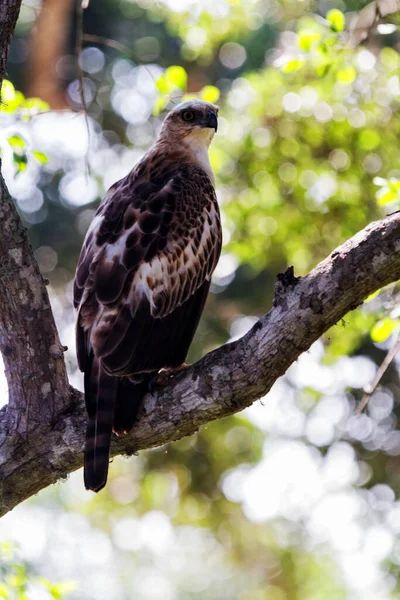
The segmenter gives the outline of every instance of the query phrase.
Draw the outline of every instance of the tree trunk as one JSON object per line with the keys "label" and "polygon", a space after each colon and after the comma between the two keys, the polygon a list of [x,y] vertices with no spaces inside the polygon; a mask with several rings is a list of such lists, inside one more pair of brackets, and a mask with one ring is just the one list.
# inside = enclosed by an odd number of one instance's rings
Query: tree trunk
{"label": "tree trunk", "polygon": [[29,47],[29,58],[26,72],[28,77],[26,93],[27,97],[38,97],[47,102],[52,109],[59,109],[70,108],[65,96],[64,86],[58,70],[61,66],[59,61],[66,52],[70,27],[71,15],[76,4],[74,0],[43,0],[40,12],[31,36]]}
{"label": "tree trunk", "polygon": [[0,0],[0,88],[2,83],[6,69],[8,54],[15,27],[19,14],[21,4],[21,0]]}

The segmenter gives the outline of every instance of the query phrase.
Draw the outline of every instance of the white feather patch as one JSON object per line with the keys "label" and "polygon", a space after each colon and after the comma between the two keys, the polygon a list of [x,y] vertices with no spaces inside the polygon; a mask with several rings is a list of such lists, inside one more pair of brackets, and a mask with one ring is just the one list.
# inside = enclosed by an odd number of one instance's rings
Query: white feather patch
{"label": "white feather patch", "polygon": [[[172,255],[174,248],[173,242],[167,248],[167,252],[140,266],[132,282],[131,295],[143,294],[149,302],[153,318],[165,316],[182,304],[196,291],[205,280],[210,280],[215,265],[213,260],[205,258],[207,243],[211,235],[213,239],[218,222],[218,215],[215,207],[212,203],[210,210],[204,209],[202,217],[203,231],[196,254],[193,252],[192,239],[196,231],[193,231],[189,242],[179,254],[177,259],[173,259]],[[183,289],[177,292],[177,303],[170,306],[168,300],[176,290],[176,286],[181,286],[181,279],[192,282],[189,288],[190,292],[183,296]],[[204,264],[204,262],[208,262],[208,269],[204,279],[198,280],[199,273],[196,267],[196,263]],[[156,307],[156,300],[163,294],[167,302],[162,308]],[[175,277],[168,274],[171,267]],[[208,216],[212,222],[210,226]],[[184,258],[186,255],[186,263]]]}
{"label": "white feather patch", "polygon": [[202,128],[198,129],[195,129],[183,139],[183,143],[188,147],[195,163],[197,163],[207,174],[213,183],[214,181],[214,174],[211,167],[208,152],[209,147],[214,135],[214,130],[209,128]]}

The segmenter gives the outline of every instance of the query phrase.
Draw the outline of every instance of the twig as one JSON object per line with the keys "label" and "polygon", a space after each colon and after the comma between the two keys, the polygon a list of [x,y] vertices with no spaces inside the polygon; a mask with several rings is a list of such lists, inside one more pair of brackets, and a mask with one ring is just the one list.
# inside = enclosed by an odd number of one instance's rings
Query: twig
{"label": "twig", "polygon": [[[85,119],[88,141],[88,151],[90,147],[90,131],[87,108],[84,90],[83,73],[79,61],[83,46],[83,11],[88,5],[88,1],[82,0],[78,0],[76,12],[76,38],[75,53],[78,83],[78,87],[83,111],[85,115]],[[88,153],[86,155],[86,167],[87,175],[90,175],[90,167],[88,159]]]}
{"label": "twig", "polygon": [[355,415],[357,416],[361,415],[369,400],[379,383],[382,377],[400,349],[400,332],[397,337],[397,341],[394,345],[388,352],[377,372],[375,378],[371,384],[365,388],[365,393],[362,399],[355,410]]}
{"label": "twig", "polygon": [[103,37],[97,35],[84,33],[82,37],[83,41],[92,42],[113,48],[124,54],[128,55],[132,55],[131,49],[113,39]]}

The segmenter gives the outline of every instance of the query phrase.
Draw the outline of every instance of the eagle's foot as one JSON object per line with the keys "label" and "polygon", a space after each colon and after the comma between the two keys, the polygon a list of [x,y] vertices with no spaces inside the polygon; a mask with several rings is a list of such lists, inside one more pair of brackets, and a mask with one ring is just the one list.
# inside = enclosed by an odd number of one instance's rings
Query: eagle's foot
{"label": "eagle's foot", "polygon": [[164,368],[159,371],[151,381],[149,386],[151,392],[166,385],[171,379],[182,371],[190,367],[191,365],[184,363],[178,367],[168,368]]}

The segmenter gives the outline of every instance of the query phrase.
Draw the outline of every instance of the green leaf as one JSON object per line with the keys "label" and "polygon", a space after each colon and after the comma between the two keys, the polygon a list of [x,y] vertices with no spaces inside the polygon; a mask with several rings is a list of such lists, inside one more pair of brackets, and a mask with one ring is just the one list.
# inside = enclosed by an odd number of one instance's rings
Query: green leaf
{"label": "green leaf", "polygon": [[156,86],[160,94],[167,94],[171,91],[172,87],[165,74],[163,74],[158,78],[156,82]]}
{"label": "green leaf", "polygon": [[218,88],[214,86],[210,85],[206,85],[208,86],[204,86],[200,92],[200,98],[209,102],[213,103],[217,102],[220,96],[220,92]]}
{"label": "green leaf", "polygon": [[49,110],[49,104],[39,98],[36,98],[32,97],[34,98],[29,98],[25,100],[23,104],[23,108],[30,110],[33,110],[39,112],[45,111]]}
{"label": "green leaf", "polygon": [[[393,177],[389,179],[381,189],[377,191],[376,196],[379,207],[400,199],[400,180]],[[384,182],[385,180],[378,178],[374,178],[375,185],[382,185],[381,181]]]}
{"label": "green leaf", "polygon": [[40,576],[37,580],[40,584],[48,590],[54,600],[63,600],[64,596],[74,591],[78,588],[76,582],[68,580],[57,583],[53,583],[45,578]]}
{"label": "green leaf", "polygon": [[172,91],[178,89],[182,90],[186,89],[187,83],[187,74],[184,68],[180,66],[171,66],[158,78],[156,82],[156,86],[160,94],[164,95],[171,94]]}
{"label": "green leaf", "polygon": [[370,333],[372,341],[377,343],[385,341],[393,332],[399,325],[399,320],[393,320],[388,317],[386,317],[375,324],[372,329]]}
{"label": "green leaf", "polygon": [[298,36],[298,45],[300,49],[306,52],[310,51],[313,45],[320,41],[322,37],[321,34],[315,32],[301,31]]}
{"label": "green leaf", "polygon": [[378,205],[381,206],[391,203],[397,200],[398,200],[398,194],[394,191],[393,190],[388,188],[389,187],[384,187],[379,190],[376,195]]}
{"label": "green leaf", "polygon": [[17,154],[14,151],[13,155],[13,159],[14,165],[15,165],[17,170],[17,174],[18,174],[26,170],[27,166],[27,158],[26,154],[21,155]]}
{"label": "green leaf", "polygon": [[166,69],[165,74],[168,81],[174,86],[179,88],[183,90],[186,89],[187,83],[187,73],[183,67],[174,65]]}
{"label": "green leaf", "polygon": [[336,75],[337,81],[344,83],[350,83],[354,81],[356,77],[357,73],[354,67],[349,67],[347,68],[341,69],[338,71]]}
{"label": "green leaf", "polygon": [[325,76],[328,72],[332,65],[332,63],[331,59],[322,52],[318,52],[317,58],[314,62],[315,66],[315,72],[317,76],[317,77],[321,78]]}
{"label": "green leaf", "polygon": [[15,98],[16,93],[15,88],[11,82],[7,80],[4,80],[2,85],[1,92],[1,102],[3,103],[7,103],[12,102]]}
{"label": "green leaf", "polygon": [[42,164],[46,164],[48,163],[48,159],[47,155],[41,152],[37,151],[32,151],[32,155]]}
{"label": "green leaf", "polygon": [[15,149],[24,149],[26,145],[25,141],[22,137],[14,135],[8,138],[8,143]]}
{"label": "green leaf", "polygon": [[336,9],[332,9],[328,12],[326,17],[332,31],[337,32],[343,32],[345,25],[345,19],[344,15],[340,10]]}
{"label": "green leaf", "polygon": [[20,91],[15,91],[12,98],[5,101],[3,99],[3,94],[1,97],[0,111],[10,113],[14,113],[24,103],[25,99],[24,95]]}
{"label": "green leaf", "polygon": [[289,73],[290,72],[294,72],[298,70],[303,66],[304,66],[305,62],[304,60],[296,59],[291,59],[282,67],[282,71],[285,72]]}

